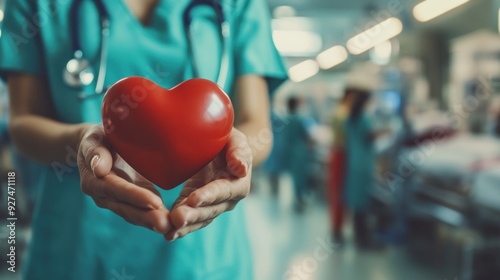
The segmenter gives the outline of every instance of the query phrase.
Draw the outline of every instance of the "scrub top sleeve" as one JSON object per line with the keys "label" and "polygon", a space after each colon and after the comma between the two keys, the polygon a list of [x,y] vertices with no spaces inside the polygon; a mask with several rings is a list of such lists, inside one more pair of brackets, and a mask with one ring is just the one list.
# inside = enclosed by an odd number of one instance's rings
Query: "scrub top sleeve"
{"label": "scrub top sleeve", "polygon": [[264,0],[239,0],[243,3],[235,20],[237,29],[232,31],[235,39],[234,43],[235,71],[236,76],[255,74],[264,77],[268,84],[270,94],[287,79],[287,74],[282,60],[273,42],[271,31],[271,25],[269,8]]}
{"label": "scrub top sleeve", "polygon": [[38,26],[33,20],[36,14],[35,5],[35,1],[23,0],[12,0],[6,2],[3,22],[1,27],[2,35],[0,38],[0,78],[6,79],[9,72],[18,72],[36,75],[40,75],[43,69],[42,50],[40,33],[42,27]]}

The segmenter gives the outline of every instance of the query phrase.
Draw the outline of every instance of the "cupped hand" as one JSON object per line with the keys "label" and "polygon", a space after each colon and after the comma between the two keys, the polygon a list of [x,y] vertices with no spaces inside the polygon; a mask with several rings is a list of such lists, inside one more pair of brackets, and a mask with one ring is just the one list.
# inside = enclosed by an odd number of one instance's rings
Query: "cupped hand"
{"label": "cupped hand", "polygon": [[171,231],[171,224],[168,217],[169,213],[164,204],[159,193],[152,184],[134,170],[120,157],[110,149],[102,127],[97,125],[89,128],[83,136],[79,145],[78,158],[78,167],[80,172],[81,182],[81,188],[83,192],[91,197],[99,207],[111,210],[131,224],[142,226],[160,233],[166,234]]}
{"label": "cupped hand", "polygon": [[168,241],[172,241],[194,231],[201,229],[209,224],[220,215],[225,212],[234,209],[237,203],[249,194],[252,166],[252,153],[247,141],[246,136],[238,130],[233,128],[228,142],[225,148],[203,169],[193,177],[186,181],[180,194],[173,206],[170,215],[170,219],[173,225],[172,230],[164,236]]}

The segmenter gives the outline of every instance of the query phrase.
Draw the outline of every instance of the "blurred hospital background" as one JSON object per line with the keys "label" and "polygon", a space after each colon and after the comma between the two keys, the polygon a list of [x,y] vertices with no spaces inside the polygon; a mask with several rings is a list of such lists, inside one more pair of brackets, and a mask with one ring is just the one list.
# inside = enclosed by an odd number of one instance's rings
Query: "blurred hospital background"
{"label": "blurred hospital background", "polygon": [[[443,280],[500,279],[500,0],[267,0],[272,14],[273,40],[288,66],[290,79],[273,96],[273,129],[275,145],[267,163],[255,170],[251,196],[245,201],[257,280],[330,280]],[[0,83],[0,174],[16,169],[19,186],[17,190],[21,227],[17,232],[19,253],[30,240],[30,218],[32,209],[36,206],[37,190],[30,188],[30,182],[37,179],[38,165],[20,156],[10,144],[7,127],[8,105],[6,86]],[[342,154],[345,166],[335,166],[335,139],[349,140],[359,130],[349,127],[350,112],[343,117],[340,127],[335,125],[336,117],[346,107],[346,88],[370,93],[368,103],[362,110],[369,118],[372,130],[383,132],[368,140],[371,144],[366,155],[359,151],[346,149]],[[340,191],[332,187],[346,166],[365,166],[373,162],[373,167],[355,179],[368,182],[368,200],[361,211],[351,211],[346,197],[345,180]],[[0,240],[7,238],[6,211],[0,210]],[[6,255],[0,255],[0,278],[5,277]],[[2,191],[0,209],[6,209],[6,193]],[[1,253],[6,251],[7,242],[0,242]],[[335,231],[332,226],[334,219],[341,220]],[[0,22],[4,14],[0,8]]]}

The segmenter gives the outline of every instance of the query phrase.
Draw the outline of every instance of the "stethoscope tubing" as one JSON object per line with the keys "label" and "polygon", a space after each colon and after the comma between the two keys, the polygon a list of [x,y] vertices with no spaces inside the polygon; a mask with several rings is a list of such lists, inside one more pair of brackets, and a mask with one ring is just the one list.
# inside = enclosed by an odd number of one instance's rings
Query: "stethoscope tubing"
{"label": "stethoscope tubing", "polygon": [[110,20],[106,18],[101,20],[102,31],[101,29],[101,43],[99,68],[95,91],[93,94],[86,94],[81,91],[78,95],[79,99],[85,99],[90,97],[94,97],[98,96],[102,94],[106,91],[104,85],[107,69],[108,44],[110,32]]}
{"label": "stethoscope tubing", "polygon": [[[231,32],[229,23],[225,17],[221,2],[214,0],[193,0],[186,8],[183,14],[183,23],[188,45],[188,54],[191,61],[192,70],[195,77],[199,74],[196,65],[193,50],[191,34],[192,10],[201,5],[209,6],[213,8],[217,16],[219,23],[222,52],[221,63],[219,67],[219,72],[216,79],[217,84],[223,89],[226,85],[229,72],[229,40]],[[108,48],[110,33],[110,18],[102,0],[94,0],[100,17],[101,25],[101,40],[98,76],[94,93],[88,94],[80,92],[77,97],[82,100],[92,97],[100,96],[106,91],[104,83],[107,71]],[[79,15],[78,13],[82,4],[83,0],[75,0],[74,4],[70,11],[71,37],[74,59],[83,59],[83,54],[78,29]],[[69,86],[78,87],[67,81],[66,82]],[[84,86],[83,81],[80,87]]]}

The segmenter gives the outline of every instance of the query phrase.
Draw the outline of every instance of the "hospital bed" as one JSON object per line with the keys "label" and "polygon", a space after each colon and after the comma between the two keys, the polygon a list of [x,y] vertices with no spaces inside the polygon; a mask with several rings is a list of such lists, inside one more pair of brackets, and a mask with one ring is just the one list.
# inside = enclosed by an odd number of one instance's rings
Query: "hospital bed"
{"label": "hospital bed", "polygon": [[[422,147],[416,146],[401,151],[400,160],[414,167],[413,173],[405,178],[403,188],[407,193],[408,200],[406,206],[408,224],[413,225],[418,221],[426,221],[424,226],[437,229],[445,227],[452,233],[460,232],[461,240],[454,254],[450,254],[457,257],[457,263],[454,269],[460,269],[460,279],[481,279],[481,273],[488,275],[498,272],[500,259],[493,260],[488,266],[484,259],[492,260],[491,255],[499,255],[500,249],[499,235],[500,227],[500,140],[492,137],[463,134],[459,134],[438,142],[431,142],[433,146],[427,146],[427,153],[422,152]],[[431,245],[433,241],[426,240],[423,244],[431,250],[438,250]],[[415,156],[423,155],[422,159]]]}
{"label": "hospital bed", "polygon": [[[462,134],[437,142],[430,142],[427,147],[417,146],[402,152],[401,161],[414,168],[414,173],[408,178],[410,182],[406,185],[414,195],[416,199],[413,210],[419,211],[417,201],[424,201],[448,208],[462,214],[468,215],[483,204],[482,200],[484,187],[480,186],[482,182],[477,179],[482,172],[479,162],[500,156],[500,143],[497,139],[487,136],[478,136]],[[454,219],[449,215],[449,220],[435,212],[435,217],[451,224],[455,224],[459,222],[466,222],[459,219]],[[434,208],[425,206],[421,211],[429,212]],[[472,199],[472,192],[477,199]],[[500,189],[500,179],[497,184]]]}

